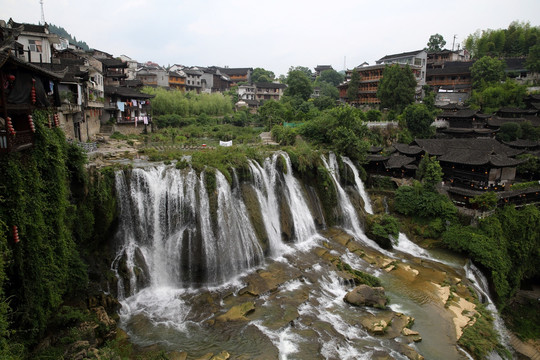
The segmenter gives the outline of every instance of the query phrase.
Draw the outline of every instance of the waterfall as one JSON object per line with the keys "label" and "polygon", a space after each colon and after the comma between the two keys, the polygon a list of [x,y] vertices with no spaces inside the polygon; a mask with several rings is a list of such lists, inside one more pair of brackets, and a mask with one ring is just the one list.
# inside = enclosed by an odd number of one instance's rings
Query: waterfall
{"label": "waterfall", "polygon": [[350,167],[353,172],[355,181],[356,188],[360,195],[364,203],[364,208],[367,213],[373,214],[371,203],[369,196],[366,191],[363,183],[359,176],[358,169],[354,165],[351,160],[347,157],[342,157],[344,163]]}
{"label": "waterfall", "polygon": [[295,234],[295,242],[302,242],[313,238],[318,235],[313,217],[306,202],[301,186],[297,179],[293,176],[293,172],[289,156],[284,152],[279,152],[273,155],[276,156],[282,156],[285,161],[286,169],[286,173],[283,175],[286,189],[286,195],[291,212]]}
{"label": "waterfall", "polygon": [[147,286],[158,287],[167,286],[177,288],[205,285],[217,285],[223,283],[244,271],[263,263],[263,252],[254,234],[247,212],[237,188],[232,189],[222,173],[215,171],[217,200],[216,221],[217,225],[214,233],[210,208],[210,201],[206,190],[205,173],[201,173],[199,178],[193,169],[180,170],[162,165],[156,167],[141,169],[133,169],[129,177],[122,171],[116,172],[116,184],[119,196],[120,220],[118,235],[119,249],[113,266],[119,277],[119,298],[130,296]]}
{"label": "waterfall", "polygon": [[278,157],[265,158],[264,165],[264,169],[257,161],[249,160],[250,171],[253,177],[253,184],[260,206],[261,214],[264,214],[263,220],[269,241],[269,252],[270,256],[279,256],[283,251],[283,244],[281,240],[281,233],[280,216],[277,198],[276,197],[276,184],[278,180],[278,175],[276,165]]}
{"label": "waterfall", "polygon": [[322,160],[325,167],[330,174],[336,187],[338,197],[339,207],[343,220],[343,225],[345,229],[360,238],[367,239],[361,226],[355,209],[345,191],[340,184],[339,170],[335,154],[330,152],[328,163],[323,155]]}
{"label": "waterfall", "polygon": [[[511,349],[509,342],[509,334],[499,313],[489,294],[489,287],[487,278],[484,275],[470,260],[465,267],[466,277],[473,282],[473,287],[479,296],[479,300],[486,305],[486,309],[490,311],[494,319],[494,327],[499,335],[499,339],[504,346],[508,349]],[[489,356],[489,360],[502,359],[497,353],[492,353]]]}

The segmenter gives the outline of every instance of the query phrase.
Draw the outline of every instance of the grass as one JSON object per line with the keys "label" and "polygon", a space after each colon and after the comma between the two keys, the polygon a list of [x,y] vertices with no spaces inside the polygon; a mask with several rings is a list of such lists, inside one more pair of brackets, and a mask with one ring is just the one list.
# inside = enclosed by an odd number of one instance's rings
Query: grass
{"label": "grass", "polygon": [[536,339],[540,339],[540,306],[539,302],[533,299],[528,299],[522,303],[514,302],[505,307],[502,314],[508,326],[521,340]]}

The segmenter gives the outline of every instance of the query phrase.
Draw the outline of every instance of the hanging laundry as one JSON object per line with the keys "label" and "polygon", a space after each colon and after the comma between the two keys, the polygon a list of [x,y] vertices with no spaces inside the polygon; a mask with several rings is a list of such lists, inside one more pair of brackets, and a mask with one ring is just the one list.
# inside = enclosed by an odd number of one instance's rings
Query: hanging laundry
{"label": "hanging laundry", "polygon": [[147,125],[148,125],[148,117],[146,116],[144,116],[143,119],[144,124]]}
{"label": "hanging laundry", "polygon": [[125,106],[124,102],[118,101],[117,102],[117,106],[120,111],[123,112],[125,111]]}
{"label": "hanging laundry", "polygon": [[137,100],[132,100],[132,103],[134,107],[137,107]]}

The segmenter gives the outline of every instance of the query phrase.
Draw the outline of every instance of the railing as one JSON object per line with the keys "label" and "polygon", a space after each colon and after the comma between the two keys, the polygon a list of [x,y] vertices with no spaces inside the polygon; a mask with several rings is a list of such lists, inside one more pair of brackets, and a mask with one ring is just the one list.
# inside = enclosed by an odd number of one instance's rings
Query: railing
{"label": "railing", "polygon": [[17,151],[25,149],[33,146],[34,140],[34,133],[30,130],[18,130],[15,135],[11,135],[4,130],[0,130],[0,153],[4,153]]}

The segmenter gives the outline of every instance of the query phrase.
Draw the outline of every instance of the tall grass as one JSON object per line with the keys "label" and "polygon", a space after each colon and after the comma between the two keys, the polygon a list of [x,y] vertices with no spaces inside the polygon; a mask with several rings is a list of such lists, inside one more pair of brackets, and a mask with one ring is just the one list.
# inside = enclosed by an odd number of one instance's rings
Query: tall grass
{"label": "tall grass", "polygon": [[197,94],[193,92],[185,92],[178,90],[168,90],[161,88],[144,87],[143,92],[155,96],[152,100],[152,107],[155,115],[165,115],[174,114],[182,116],[189,116],[205,114],[210,115],[219,116],[231,113],[233,109],[233,106],[231,98],[220,93],[204,94]]}

